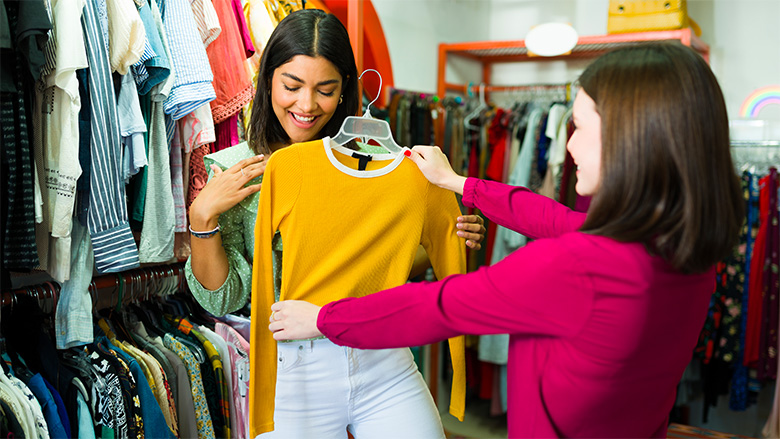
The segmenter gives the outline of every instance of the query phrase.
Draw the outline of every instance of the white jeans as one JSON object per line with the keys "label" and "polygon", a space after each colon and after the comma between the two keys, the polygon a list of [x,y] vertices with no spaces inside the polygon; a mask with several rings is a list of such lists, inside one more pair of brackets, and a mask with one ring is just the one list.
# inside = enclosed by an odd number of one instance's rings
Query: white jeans
{"label": "white jeans", "polygon": [[410,349],[362,350],[338,346],[326,339],[277,344],[278,354],[274,421],[276,430],[257,436],[262,439],[346,439],[348,430],[356,439],[445,438],[441,421],[429,391],[413,360]]}

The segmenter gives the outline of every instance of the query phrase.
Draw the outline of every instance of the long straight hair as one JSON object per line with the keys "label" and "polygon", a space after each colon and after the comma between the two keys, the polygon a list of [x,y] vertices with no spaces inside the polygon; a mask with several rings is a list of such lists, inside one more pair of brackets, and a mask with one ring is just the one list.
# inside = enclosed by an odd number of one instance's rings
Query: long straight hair
{"label": "long straight hair", "polygon": [[258,154],[267,154],[271,152],[271,144],[290,144],[290,139],[273,111],[270,93],[273,74],[276,69],[298,55],[313,57],[321,56],[331,62],[342,77],[342,101],[331,118],[318,135],[319,138],[336,135],[345,117],[357,114],[360,105],[357,82],[357,70],[348,33],[341,22],[335,16],[316,9],[305,9],[291,13],[281,21],[272,33],[262,55],[256,85],[256,91],[248,129],[249,146]]}
{"label": "long straight hair", "polygon": [[692,49],[676,43],[653,43],[624,48],[605,54],[588,67],[579,78],[580,87],[594,100],[602,121],[602,151],[601,182],[581,231],[610,237],[623,242],[643,242],[649,251],[666,259],[677,269],[685,273],[703,272],[728,255],[736,244],[745,209],[740,183],[731,160],[727,111],[721,90],[714,75],[705,61]]}

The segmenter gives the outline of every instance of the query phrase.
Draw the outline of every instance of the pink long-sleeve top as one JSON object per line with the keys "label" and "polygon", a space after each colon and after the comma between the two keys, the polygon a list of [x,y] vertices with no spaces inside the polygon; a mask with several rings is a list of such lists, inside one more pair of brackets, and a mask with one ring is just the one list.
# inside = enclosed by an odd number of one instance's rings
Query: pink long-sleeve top
{"label": "pink long-sleeve top", "polygon": [[317,324],[321,332],[337,344],[360,348],[386,348],[427,344],[462,334],[510,334],[508,369],[508,437],[620,437],[625,438],[666,437],[667,418],[675,399],[676,386],[689,362],[707,311],[709,298],[714,288],[714,270],[692,275],[681,274],[659,257],[650,255],[642,244],[622,242],[577,231],[586,217],[552,200],[522,188],[469,178],[464,187],[463,204],[479,208],[490,220],[535,239],[496,264],[465,275],[454,275],[434,283],[412,283],[357,299],[349,298],[327,304],[320,313]]}

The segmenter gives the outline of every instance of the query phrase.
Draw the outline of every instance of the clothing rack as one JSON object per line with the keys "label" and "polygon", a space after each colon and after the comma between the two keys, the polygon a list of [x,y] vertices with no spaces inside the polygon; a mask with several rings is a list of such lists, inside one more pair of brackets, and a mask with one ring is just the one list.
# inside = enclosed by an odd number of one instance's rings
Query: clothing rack
{"label": "clothing rack", "polygon": [[447,90],[463,93],[472,96],[476,96],[481,89],[484,93],[502,92],[515,93],[521,93],[528,94],[532,96],[545,96],[552,93],[565,93],[565,100],[570,101],[572,85],[571,83],[555,84],[540,84],[518,85],[483,85],[471,83],[465,85],[453,84],[447,83]]}
{"label": "clothing rack", "polygon": [[[184,274],[184,262],[178,262],[173,264],[144,267],[118,273],[107,274],[95,277],[91,281],[88,290],[93,300],[93,309],[98,309],[116,304],[120,300],[124,303],[150,297],[152,288],[159,285],[163,279],[176,278],[175,285],[175,291],[181,291],[186,284]],[[50,281],[43,283],[24,287],[8,291],[3,291],[0,297],[0,307],[13,306],[18,295],[26,295],[35,296],[42,308],[48,299],[51,303],[51,309],[45,308],[50,312],[55,311],[61,288],[58,283]],[[111,289],[107,294],[98,294],[99,291]],[[120,296],[120,286],[122,291]]]}
{"label": "clothing rack", "polygon": [[46,283],[34,285],[9,291],[3,292],[0,301],[0,307],[13,306],[17,301],[16,297],[20,295],[26,295],[35,297],[38,302],[40,307],[44,310],[44,305],[48,299],[52,301],[51,311],[55,310],[60,290],[60,286],[54,282],[46,282]]}
{"label": "clothing rack", "polygon": [[731,141],[731,152],[735,167],[739,173],[744,169],[752,168],[757,171],[766,172],[771,166],[780,167],[780,141],[763,140],[761,141]]}
{"label": "clothing rack", "polygon": [[439,100],[440,97],[430,92],[424,92],[405,89],[401,89],[393,87],[388,87],[388,98],[394,94],[398,93],[404,95],[406,94],[417,95],[421,98],[424,99],[431,96],[434,100]]}
{"label": "clothing rack", "polygon": [[[491,101],[499,106],[509,107],[519,102],[541,101],[540,100],[555,102],[571,102],[573,98],[573,88],[571,83],[562,83],[560,84],[539,84],[525,85],[503,86],[484,86],[483,94],[486,95],[491,92]],[[469,93],[473,93],[481,88],[481,85],[470,85],[466,87]]]}

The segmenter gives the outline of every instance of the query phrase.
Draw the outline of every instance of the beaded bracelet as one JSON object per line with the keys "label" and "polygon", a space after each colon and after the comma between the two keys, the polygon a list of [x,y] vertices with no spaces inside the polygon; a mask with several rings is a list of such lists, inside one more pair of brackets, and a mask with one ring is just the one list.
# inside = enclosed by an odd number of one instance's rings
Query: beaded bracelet
{"label": "beaded bracelet", "polygon": [[220,225],[218,224],[215,228],[209,231],[200,232],[196,231],[195,231],[191,228],[191,224],[189,227],[189,230],[192,236],[203,239],[210,238],[220,231]]}

